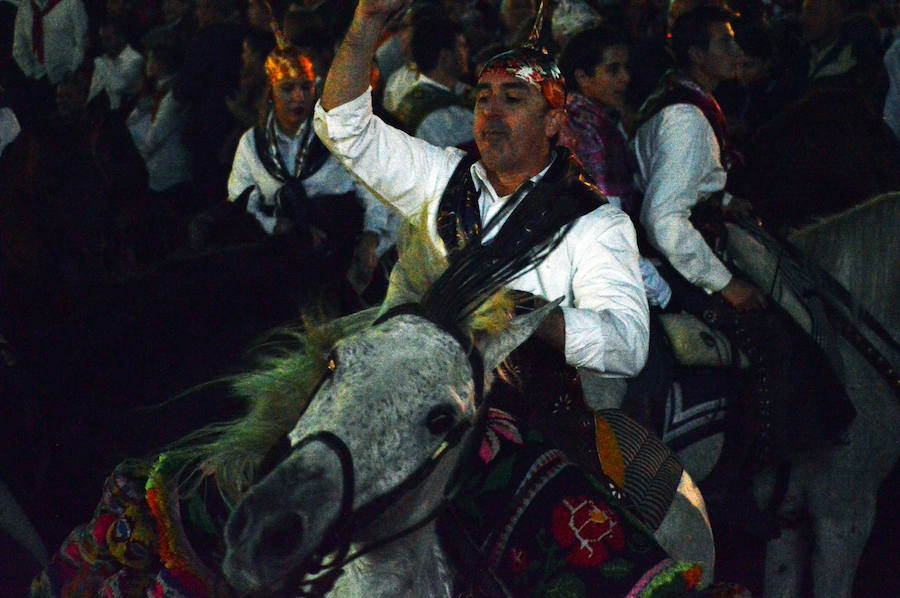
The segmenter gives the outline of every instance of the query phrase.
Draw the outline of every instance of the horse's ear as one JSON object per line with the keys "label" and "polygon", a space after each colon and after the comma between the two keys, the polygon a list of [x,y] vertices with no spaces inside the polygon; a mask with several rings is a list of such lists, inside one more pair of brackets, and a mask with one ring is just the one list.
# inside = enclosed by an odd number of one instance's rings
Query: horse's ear
{"label": "horse's ear", "polygon": [[553,301],[530,313],[514,318],[510,323],[508,327],[498,334],[488,337],[478,344],[482,354],[485,368],[485,375],[487,375],[503,362],[510,353],[533,334],[547,315],[560,304],[562,298]]}

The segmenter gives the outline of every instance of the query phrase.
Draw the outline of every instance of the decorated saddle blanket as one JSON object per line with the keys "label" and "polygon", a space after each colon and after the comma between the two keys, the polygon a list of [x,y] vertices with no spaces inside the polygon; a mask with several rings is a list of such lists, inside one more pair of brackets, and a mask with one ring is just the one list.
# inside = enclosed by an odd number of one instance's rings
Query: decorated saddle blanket
{"label": "decorated saddle blanket", "polygon": [[476,573],[467,579],[474,587],[460,588],[477,596],[580,596],[681,596],[697,587],[702,573],[701,565],[671,561],[647,528],[626,504],[627,498],[616,482],[600,473],[592,475],[574,463],[539,431],[526,427],[507,412],[491,408],[481,449],[464,464],[461,487],[438,526],[452,558],[461,570]]}
{"label": "decorated saddle blanket", "polygon": [[[198,551],[204,552],[205,538],[212,547],[224,521],[210,514],[205,501],[197,499],[181,505],[173,481],[175,471],[168,471],[164,460],[154,466],[144,463],[127,462],[118,466],[106,480],[100,501],[90,521],[74,529],[43,571],[32,583],[31,596],[37,598],[94,598],[231,598],[235,596],[218,570],[207,566]],[[193,534],[190,542],[185,533],[186,526]]]}
{"label": "decorated saddle blanket", "polygon": [[[625,505],[627,499],[612,479],[588,474],[542,437],[541,432],[524,428],[510,414],[492,409],[481,444],[463,469],[461,488],[439,524],[451,554],[467,573],[464,582],[475,595],[554,596],[679,596],[742,595],[738,593],[694,593],[703,573],[699,565],[673,561],[656,542],[648,528]],[[32,597],[82,598],[87,597],[231,598],[235,595],[216,564],[223,558],[220,537],[227,516],[212,488],[183,501],[176,488],[178,465],[162,457],[156,464],[123,463],[106,480],[101,500],[90,522],[75,528],[32,585]],[[631,440],[625,446],[626,455],[636,450]],[[464,564],[475,556],[478,566]]]}
{"label": "decorated saddle blanket", "polygon": [[[685,280],[670,266],[663,264],[661,272],[673,289],[673,297],[683,311],[694,316],[718,335],[711,343],[719,343],[719,334],[727,339],[729,345],[712,344],[710,349],[730,358],[732,365],[718,375],[710,369],[687,366],[676,368],[674,375],[676,383],[666,397],[667,427],[661,430],[656,425],[650,426],[669,442],[672,431],[690,418],[694,424],[701,422],[695,417],[701,410],[712,417],[706,419],[717,426],[727,419],[726,450],[736,461],[728,466],[732,469],[740,468],[750,473],[780,463],[801,452],[829,447],[842,442],[847,427],[855,416],[855,410],[826,355],[780,307],[770,304],[767,309],[739,313],[717,294],[708,295]],[[700,433],[695,425],[691,434]]]}

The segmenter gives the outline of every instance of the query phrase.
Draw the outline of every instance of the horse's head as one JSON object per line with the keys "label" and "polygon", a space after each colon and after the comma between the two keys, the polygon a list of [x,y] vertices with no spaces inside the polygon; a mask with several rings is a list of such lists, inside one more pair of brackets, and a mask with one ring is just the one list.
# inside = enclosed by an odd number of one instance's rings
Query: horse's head
{"label": "horse's head", "polygon": [[412,529],[436,514],[444,499],[444,492],[461,453],[460,447],[477,422],[485,378],[515,347],[528,338],[554,304],[515,320],[502,332],[488,337],[476,347],[468,347],[467,337],[404,309],[365,330],[336,342],[329,358],[329,372],[289,436],[291,446],[287,455],[272,471],[245,493],[226,526],[227,553],[224,564],[225,575],[240,592],[272,593],[295,587],[305,575],[317,569],[325,553],[346,551],[350,542],[369,544]]}

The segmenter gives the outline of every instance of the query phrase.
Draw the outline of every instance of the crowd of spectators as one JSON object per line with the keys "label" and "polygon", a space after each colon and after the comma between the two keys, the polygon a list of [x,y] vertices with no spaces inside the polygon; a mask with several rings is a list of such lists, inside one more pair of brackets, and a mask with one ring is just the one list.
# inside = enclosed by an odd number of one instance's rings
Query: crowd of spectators
{"label": "crowd of spectators", "polygon": [[[377,264],[389,269],[396,216],[375,213],[375,199],[333,160],[324,159],[298,189],[257,163],[263,139],[298,178],[312,140],[312,108],[357,2],[345,0],[0,0],[0,26],[6,33],[0,54],[0,305],[4,327],[25,312],[33,299],[51,297],[60,287],[131,281],[177,260],[238,247],[267,245],[275,248],[254,258],[273,259],[280,252],[295,252],[291,264],[309,262],[325,234],[345,245],[340,262],[315,259],[344,278],[357,303],[330,296],[345,308],[378,302]],[[734,64],[703,79],[727,117],[724,129],[714,131],[732,195],[750,199],[773,230],[802,224],[811,214],[835,211],[900,185],[900,3],[892,0],[732,0],[728,8],[740,15],[733,20]],[[675,66],[689,71],[700,60],[685,48],[670,48],[670,33],[677,18],[709,0],[551,0],[544,33],[566,79],[568,122],[558,140],[574,151],[597,186],[640,227],[655,164],[659,164],[658,140],[646,140],[655,124],[641,115],[659,82]],[[427,141],[477,154],[473,133],[474,86],[482,64],[501,51],[518,46],[531,32],[537,3],[531,0],[434,0],[417,2],[395,17],[377,50],[371,83],[376,114],[389,123]],[[310,66],[308,86],[283,92],[301,98],[290,110],[308,120],[292,124],[287,135],[267,59],[277,47],[272,22]],[[313,195],[346,199],[355,195],[361,213],[336,224],[354,229],[326,233],[317,225],[297,226],[297,206]],[[645,290],[652,305],[666,306],[672,292],[650,264],[641,262]],[[680,165],[692,155],[687,147],[674,149],[671,183],[687,171]]]}
{"label": "crowd of spectators", "polygon": [[[268,3],[257,0],[52,0],[6,1],[1,4],[3,25],[12,41],[0,56],[4,145],[11,144],[2,160],[6,188],[22,203],[52,204],[52,209],[7,208],[6,212],[36,225],[34,242],[60,244],[50,252],[72,280],[94,276],[127,277],[168,256],[269,232],[233,224],[237,215],[221,207],[227,195],[226,184],[240,137],[266,114],[264,59],[275,46],[270,22],[275,19],[290,41],[311,59],[319,87],[356,3],[346,0]],[[715,95],[727,115],[735,152],[767,155],[759,140],[777,137],[771,125],[805,107],[808,126],[791,134],[810,134],[825,121],[840,120],[822,108],[823,89],[858,126],[855,131],[891,145],[900,133],[900,81],[896,2],[882,0],[808,0],[804,2],[740,0],[729,6],[741,15],[733,29],[743,54],[734,73],[718,86]],[[481,63],[501,49],[514,46],[530,32],[536,4],[527,0],[451,0],[415,4],[398,19],[377,53],[373,84],[378,112],[391,123],[434,143],[476,151],[472,140],[471,86]],[[636,113],[673,60],[665,38],[674,17],[698,4],[698,0],[676,0],[668,6],[654,1],[557,0],[546,26],[567,71],[572,119],[582,118],[586,81],[602,66],[590,53],[606,32],[613,32],[619,59],[619,96],[607,107],[622,135],[625,152]],[[634,190],[615,164],[607,165],[609,180],[595,182],[629,204]],[[749,194],[760,185],[753,169],[733,177],[738,188]],[[826,207],[861,199],[840,191],[841,201],[821,200]],[[751,166],[772,168],[772,160],[750,157]],[[848,183],[871,196],[873,184]],[[582,155],[589,171],[597,173],[591,155]],[[809,150],[803,156],[815,161],[822,152]]]}

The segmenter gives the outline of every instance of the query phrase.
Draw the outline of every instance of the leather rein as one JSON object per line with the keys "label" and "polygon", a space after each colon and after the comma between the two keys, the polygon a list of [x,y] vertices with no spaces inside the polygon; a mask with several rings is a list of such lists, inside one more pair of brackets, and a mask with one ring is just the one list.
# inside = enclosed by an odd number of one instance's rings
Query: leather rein
{"label": "leather rein", "polygon": [[427,459],[405,480],[389,491],[376,497],[354,510],[355,476],[352,456],[345,442],[331,431],[319,431],[304,438],[292,448],[292,452],[312,442],[322,442],[339,457],[342,471],[342,495],[340,512],[336,520],[326,532],[317,548],[304,560],[296,574],[297,580],[291,595],[305,598],[324,597],[332,588],[348,564],[368,553],[377,550],[420,529],[436,519],[446,508],[458,488],[461,458],[454,471],[439,503],[427,514],[418,521],[395,532],[350,551],[352,537],[360,522],[372,521],[426,480],[449,451],[458,445],[468,432],[483,426],[487,409],[484,399],[484,368],[481,354],[459,329],[452,329],[428,316],[415,304],[404,304],[389,310],[373,322],[375,326],[397,315],[410,314],[429,320],[453,336],[466,352],[474,378],[476,414],[473,420],[463,419],[455,423],[446,433]]}

